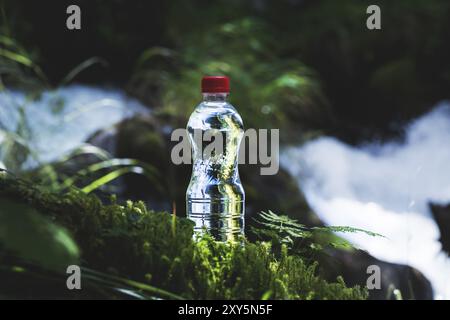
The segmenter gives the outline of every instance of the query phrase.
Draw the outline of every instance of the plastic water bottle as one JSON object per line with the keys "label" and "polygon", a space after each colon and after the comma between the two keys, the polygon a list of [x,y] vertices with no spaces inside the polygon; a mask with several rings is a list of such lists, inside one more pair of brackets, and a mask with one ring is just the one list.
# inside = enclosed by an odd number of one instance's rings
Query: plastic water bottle
{"label": "plastic water bottle", "polygon": [[[235,241],[239,235],[243,233],[244,227],[245,195],[240,179],[238,169],[238,153],[244,130],[242,119],[236,110],[227,100],[229,93],[229,78],[222,76],[208,76],[202,78],[202,87],[203,101],[196,107],[189,120],[187,128],[192,149],[193,168],[190,182],[186,194],[187,215],[195,224],[194,230],[201,233],[206,230],[218,241]],[[219,152],[215,149],[210,152],[206,152],[209,146],[218,141],[219,134],[222,138],[222,148],[218,148]]]}

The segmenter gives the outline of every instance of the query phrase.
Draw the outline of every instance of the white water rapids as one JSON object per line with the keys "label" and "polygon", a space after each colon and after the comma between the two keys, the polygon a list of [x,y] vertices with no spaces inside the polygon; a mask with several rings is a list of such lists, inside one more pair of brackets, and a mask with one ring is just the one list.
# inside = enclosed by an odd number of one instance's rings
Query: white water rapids
{"label": "white water rapids", "polygon": [[[18,134],[16,138],[26,135],[23,139],[38,157],[39,163],[52,162],[80,145],[91,135],[98,130],[107,128],[126,118],[138,113],[142,114],[150,112],[135,99],[129,97],[121,90],[79,85],[66,86],[53,91],[45,91],[36,99],[30,99],[24,92],[7,90],[0,92],[0,145],[6,140],[5,133],[10,132],[18,132],[20,125],[26,129],[25,134]],[[24,167],[29,168],[37,165],[37,160],[29,157]],[[3,151],[0,155],[0,163],[5,155]]]}
{"label": "white water rapids", "polygon": [[352,147],[330,137],[322,137],[300,146],[287,148],[281,153],[281,165],[295,176],[309,204],[322,220],[329,225],[352,226],[380,233],[387,238],[375,238],[362,234],[347,234],[341,235],[381,260],[411,265],[419,270],[431,281],[436,299],[450,299],[450,258],[440,250],[439,231],[427,205],[431,201],[444,204],[450,202],[450,103],[441,103],[431,112],[412,122],[405,130],[405,141],[382,144],[373,143],[358,147]]}

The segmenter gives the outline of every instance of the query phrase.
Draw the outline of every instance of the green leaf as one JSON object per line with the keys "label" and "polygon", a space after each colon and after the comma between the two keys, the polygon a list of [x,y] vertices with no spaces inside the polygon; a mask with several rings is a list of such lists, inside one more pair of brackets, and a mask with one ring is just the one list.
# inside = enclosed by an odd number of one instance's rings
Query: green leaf
{"label": "green leaf", "polygon": [[335,226],[315,227],[309,228],[299,223],[295,220],[285,215],[278,215],[270,211],[266,212],[261,212],[255,221],[265,228],[268,232],[264,230],[251,229],[256,235],[271,238],[273,241],[276,237],[280,243],[287,245],[290,249],[294,247],[296,240],[307,239],[311,242],[308,247],[314,251],[320,251],[325,247],[330,247],[344,249],[354,248],[354,246],[348,241],[339,237],[333,233],[339,232],[348,233],[363,233],[375,237],[384,237],[380,234],[362,229],[345,226]]}
{"label": "green leaf", "polygon": [[103,59],[98,57],[92,57],[84,61],[77,66],[68,73],[61,82],[61,86],[67,85],[69,83],[79,74],[86,69],[96,64],[101,64],[102,66],[106,66],[107,64],[106,60]]}
{"label": "green leaf", "polygon": [[87,193],[91,192],[96,189],[127,173],[133,173],[142,175],[154,183],[156,187],[162,191],[159,181],[160,181],[158,171],[151,165],[135,159],[122,158],[124,159],[115,158],[98,162],[89,166],[86,168],[79,171],[73,176],[64,180],[63,187],[70,187],[80,178],[92,174],[101,170],[118,168],[102,176],[83,188],[83,191]]}
{"label": "green leaf", "polygon": [[329,226],[325,227],[316,227],[312,228],[312,230],[325,232],[329,232],[356,233],[363,233],[370,236],[375,237],[384,237],[382,238],[386,237],[382,235],[381,234],[370,231],[363,229],[346,226]]}
{"label": "green leaf", "polygon": [[79,251],[78,247],[66,230],[61,227],[56,225],[26,205],[16,203],[10,200],[0,197],[0,253],[10,253],[21,258],[26,261],[30,261],[50,270],[65,271],[68,265],[77,264],[79,261]]}

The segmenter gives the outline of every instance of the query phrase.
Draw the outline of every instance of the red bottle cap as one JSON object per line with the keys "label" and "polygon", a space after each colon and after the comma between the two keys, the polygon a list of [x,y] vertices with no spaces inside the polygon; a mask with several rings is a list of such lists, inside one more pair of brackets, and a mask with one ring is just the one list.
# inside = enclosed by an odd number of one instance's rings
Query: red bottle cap
{"label": "red bottle cap", "polygon": [[201,85],[202,93],[230,93],[229,78],[225,76],[224,76],[204,76],[202,79]]}

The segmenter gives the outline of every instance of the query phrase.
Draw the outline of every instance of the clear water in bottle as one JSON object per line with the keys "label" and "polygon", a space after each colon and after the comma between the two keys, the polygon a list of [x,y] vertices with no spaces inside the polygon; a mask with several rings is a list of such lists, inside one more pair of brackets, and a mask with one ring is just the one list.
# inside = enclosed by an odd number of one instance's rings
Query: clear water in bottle
{"label": "clear water in bottle", "polygon": [[[229,90],[228,77],[203,77],[202,82],[203,101],[196,107],[189,120],[187,127],[192,148],[193,165],[192,176],[186,194],[187,217],[195,222],[195,232],[202,232],[206,230],[218,241],[236,241],[239,235],[243,233],[244,228],[245,194],[239,177],[238,166],[238,153],[244,129],[242,119],[233,106],[226,101]],[[222,148],[218,148],[219,152],[215,149],[207,152],[208,147],[219,135],[222,137]]]}

